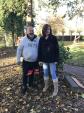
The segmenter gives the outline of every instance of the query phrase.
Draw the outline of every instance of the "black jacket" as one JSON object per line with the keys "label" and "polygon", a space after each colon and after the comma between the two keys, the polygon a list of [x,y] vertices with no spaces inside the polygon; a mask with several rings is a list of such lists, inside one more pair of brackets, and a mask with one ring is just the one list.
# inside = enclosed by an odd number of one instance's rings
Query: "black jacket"
{"label": "black jacket", "polygon": [[58,62],[59,56],[59,47],[58,42],[56,36],[52,35],[47,38],[49,39],[46,39],[42,36],[39,41],[38,55],[39,62],[40,61],[48,63]]}

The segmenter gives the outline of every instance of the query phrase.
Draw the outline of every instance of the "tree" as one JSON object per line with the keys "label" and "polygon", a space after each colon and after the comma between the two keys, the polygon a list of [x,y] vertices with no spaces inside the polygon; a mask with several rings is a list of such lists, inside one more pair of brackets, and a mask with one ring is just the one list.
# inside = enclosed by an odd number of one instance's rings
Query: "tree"
{"label": "tree", "polygon": [[67,13],[70,18],[71,19],[76,16],[83,17],[84,9],[84,0],[74,0],[71,2],[70,0],[67,4],[67,11],[68,9]]}
{"label": "tree", "polygon": [[72,33],[75,31],[71,29],[69,30],[70,36],[70,41],[72,41]]}
{"label": "tree", "polygon": [[15,38],[14,40],[15,36],[14,37],[15,33],[17,36],[22,34],[23,29],[24,25],[22,20],[22,16],[21,15],[17,16],[17,14],[13,12],[11,12],[7,15],[9,16],[6,16],[5,20],[4,18],[4,28],[6,31],[7,32],[11,32],[12,33],[13,45],[14,48],[15,44]]}
{"label": "tree", "polygon": [[55,14],[58,7],[66,5],[67,7],[67,8],[66,15],[65,13],[63,17],[66,17],[68,14],[69,19],[71,19],[75,16],[78,15],[82,17],[84,13],[84,0],[48,0],[50,1],[49,4],[51,4],[54,11],[53,11]]}
{"label": "tree", "polygon": [[53,33],[56,35],[57,33],[63,31],[64,29],[64,22],[62,18],[61,17],[53,16],[55,17],[51,16],[48,20],[48,23],[51,25]]}
{"label": "tree", "polygon": [[[53,12],[56,13],[58,7],[59,8],[61,6],[67,6],[67,8],[66,13],[61,17],[63,18],[68,17],[68,20],[71,20],[76,17],[77,18],[76,21],[79,17],[82,18],[83,21],[84,15],[84,0],[48,0],[51,2],[48,4],[51,4],[53,9]],[[80,37],[76,36],[77,35],[78,32],[77,31],[77,30],[76,31],[77,33],[76,33],[75,34],[74,40],[77,40],[81,37],[79,36]],[[77,28],[77,24],[76,26],[76,30]],[[57,6],[57,4],[58,4],[58,5]],[[57,8],[54,8],[55,7]],[[77,38],[76,39],[76,37],[77,37]]]}
{"label": "tree", "polygon": [[64,37],[65,29],[63,28],[61,32],[62,32],[62,41],[64,41]]}
{"label": "tree", "polygon": [[13,42],[13,47],[15,46],[14,37],[15,39],[14,35],[16,34],[17,36],[22,34],[23,29],[25,24],[26,24],[26,19],[27,11],[26,13],[27,7],[27,6],[25,2],[25,0],[1,0],[0,3],[0,7],[1,11],[0,9],[1,16],[0,21],[0,26],[2,26],[5,30],[6,32],[10,33],[11,31]]}

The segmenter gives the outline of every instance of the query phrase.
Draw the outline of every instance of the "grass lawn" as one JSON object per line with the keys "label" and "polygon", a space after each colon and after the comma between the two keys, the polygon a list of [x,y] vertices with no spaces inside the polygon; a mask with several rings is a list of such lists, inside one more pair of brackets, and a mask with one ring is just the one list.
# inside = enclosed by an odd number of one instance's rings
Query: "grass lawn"
{"label": "grass lawn", "polygon": [[67,63],[80,66],[84,66],[84,42],[80,42],[75,44],[72,43],[74,42],[71,42],[65,41],[64,44],[66,48],[67,46],[70,47],[70,51],[72,55],[72,59],[67,61]]}

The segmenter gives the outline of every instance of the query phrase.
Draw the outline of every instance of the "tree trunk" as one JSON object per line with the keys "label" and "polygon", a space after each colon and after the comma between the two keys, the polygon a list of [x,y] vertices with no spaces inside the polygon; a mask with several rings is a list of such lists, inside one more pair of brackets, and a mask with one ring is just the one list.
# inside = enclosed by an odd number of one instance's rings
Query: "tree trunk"
{"label": "tree trunk", "polygon": [[62,41],[64,41],[64,33],[62,33]]}
{"label": "tree trunk", "polygon": [[12,31],[12,38],[13,44],[13,48],[15,48],[15,40],[14,35],[14,31]]}
{"label": "tree trunk", "polygon": [[70,36],[70,41],[72,41],[72,32]]}
{"label": "tree trunk", "polygon": [[6,44],[7,34],[5,32],[4,37],[4,43],[6,49]]}
{"label": "tree trunk", "polygon": [[80,37],[81,36],[75,36],[74,41],[74,43],[77,43],[79,41]]}

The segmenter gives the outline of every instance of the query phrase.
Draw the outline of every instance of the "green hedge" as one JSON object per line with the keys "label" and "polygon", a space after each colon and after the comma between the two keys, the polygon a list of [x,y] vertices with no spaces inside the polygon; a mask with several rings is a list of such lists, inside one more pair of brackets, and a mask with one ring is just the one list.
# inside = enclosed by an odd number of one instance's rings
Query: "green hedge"
{"label": "green hedge", "polygon": [[67,60],[72,58],[72,56],[70,52],[70,48],[68,47],[64,47],[64,43],[60,43],[62,44],[59,44],[59,60],[58,67],[63,68],[63,64],[66,63]]}

